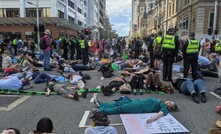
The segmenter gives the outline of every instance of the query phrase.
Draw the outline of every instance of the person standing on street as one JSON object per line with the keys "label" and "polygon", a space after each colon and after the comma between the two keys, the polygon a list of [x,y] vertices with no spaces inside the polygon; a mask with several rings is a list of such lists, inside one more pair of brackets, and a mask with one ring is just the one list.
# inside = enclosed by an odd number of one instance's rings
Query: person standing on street
{"label": "person standing on street", "polygon": [[63,38],[61,42],[61,49],[63,49],[62,59],[63,58],[66,60],[68,60],[68,49],[69,43],[66,37],[64,35]]}
{"label": "person standing on street", "polygon": [[87,65],[88,63],[88,56],[86,50],[87,52],[86,46],[87,44],[85,43],[89,43],[85,41],[84,36],[81,36],[81,40],[78,42],[80,42],[80,46],[82,57],[82,61],[84,65]]}
{"label": "person standing on street", "polygon": [[51,33],[49,29],[47,29],[46,31],[45,29],[45,34],[43,38],[44,39],[47,46],[46,49],[43,50],[44,58],[44,70],[47,71],[52,71],[52,69],[50,67],[50,58],[52,46],[51,45],[52,40],[50,36]]}
{"label": "person standing on street", "polygon": [[14,50],[14,55],[17,55],[17,48],[18,38],[14,38],[16,39],[13,39],[12,43]]}
{"label": "person standing on street", "polygon": [[150,37],[150,41],[148,46],[150,61],[150,68],[154,69],[152,68],[154,68],[154,57],[153,48],[153,44],[155,39],[154,34],[151,34]]}
{"label": "person standing on street", "polygon": [[160,31],[159,30],[158,35],[155,39],[153,43],[153,47],[154,61],[154,68],[156,71],[160,71],[159,70],[161,64],[162,56],[162,44],[161,46],[162,42],[162,32]]}
{"label": "person standing on street", "polygon": [[198,61],[197,63],[198,59],[198,56],[200,48],[200,44],[198,40],[195,39],[195,33],[193,32],[192,31],[189,35],[189,40],[182,46],[182,50],[184,58],[184,78],[187,78],[190,65],[191,65],[192,71],[192,76],[193,80],[196,80],[197,78],[197,73]]}
{"label": "person standing on street", "polygon": [[71,58],[69,59],[74,60],[75,51],[76,43],[76,39],[73,35],[69,41],[70,57]]}
{"label": "person standing on street", "polygon": [[175,30],[176,29],[170,28],[168,29],[168,33],[167,35],[163,37],[162,46],[163,52],[162,50],[163,70],[163,81],[171,81],[172,73],[172,67],[174,60],[174,59],[178,52],[179,46],[179,40],[178,36],[174,36]]}

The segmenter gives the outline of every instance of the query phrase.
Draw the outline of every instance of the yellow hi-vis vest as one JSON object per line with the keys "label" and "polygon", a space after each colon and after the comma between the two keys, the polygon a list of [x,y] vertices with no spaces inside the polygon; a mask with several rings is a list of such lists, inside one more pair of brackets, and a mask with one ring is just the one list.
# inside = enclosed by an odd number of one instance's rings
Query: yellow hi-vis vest
{"label": "yellow hi-vis vest", "polygon": [[170,49],[174,50],[175,48],[175,37],[170,35],[166,35],[164,38],[162,45],[162,48],[165,49]]}
{"label": "yellow hi-vis vest", "polygon": [[156,46],[156,45],[161,43],[162,39],[161,35],[160,37],[159,35],[155,40],[154,49]]}
{"label": "yellow hi-vis vest", "polygon": [[216,43],[215,47],[215,51],[221,51],[221,39],[220,41]]}
{"label": "yellow hi-vis vest", "polygon": [[12,43],[13,45],[17,45],[17,39],[14,39]]}
{"label": "yellow hi-vis vest", "polygon": [[84,40],[80,40],[79,43],[80,41],[80,48],[86,49],[85,48],[85,44]]}
{"label": "yellow hi-vis vest", "polygon": [[186,54],[191,54],[198,53],[200,45],[198,41],[196,40],[189,40],[189,42],[186,50]]}

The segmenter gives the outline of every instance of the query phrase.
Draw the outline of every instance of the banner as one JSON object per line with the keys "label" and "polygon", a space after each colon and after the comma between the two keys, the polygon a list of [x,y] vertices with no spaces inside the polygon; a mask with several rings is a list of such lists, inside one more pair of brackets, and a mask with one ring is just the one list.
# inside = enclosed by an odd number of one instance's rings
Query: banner
{"label": "banner", "polygon": [[155,121],[151,123],[147,124],[146,121],[150,118],[157,114],[158,113],[149,113],[145,114],[121,114],[120,116],[122,120],[127,133],[128,134],[145,134],[168,133],[182,133],[189,132],[189,130],[187,129],[180,123],[170,114],[169,114],[166,116],[162,117]]}

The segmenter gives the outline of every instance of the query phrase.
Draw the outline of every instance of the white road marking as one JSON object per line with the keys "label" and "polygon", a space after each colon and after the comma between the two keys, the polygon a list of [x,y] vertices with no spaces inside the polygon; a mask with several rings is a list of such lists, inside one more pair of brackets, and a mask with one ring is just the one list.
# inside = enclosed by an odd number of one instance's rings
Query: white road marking
{"label": "white road marking", "polygon": [[90,111],[85,111],[85,112],[79,124],[79,128],[81,128],[85,126],[86,124],[87,119],[89,115]]}
{"label": "white road marking", "polygon": [[210,94],[211,94],[220,99],[221,99],[221,97],[213,92],[210,92]]}
{"label": "white road marking", "polygon": [[[30,97],[32,96],[20,96],[18,96],[22,98],[17,99],[17,100],[10,104],[6,107],[0,107],[0,111],[9,111],[17,106],[26,100]],[[19,95],[8,95],[6,96],[11,97],[15,96],[15,97]],[[5,95],[0,95],[3,96]]]}
{"label": "white road marking", "polygon": [[96,98],[98,93],[94,93],[92,98],[91,98],[90,102],[94,102],[95,98]]}

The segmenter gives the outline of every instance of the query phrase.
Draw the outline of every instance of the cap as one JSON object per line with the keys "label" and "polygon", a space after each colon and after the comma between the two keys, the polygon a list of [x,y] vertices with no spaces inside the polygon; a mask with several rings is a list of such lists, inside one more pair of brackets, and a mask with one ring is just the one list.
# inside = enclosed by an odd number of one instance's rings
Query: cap
{"label": "cap", "polygon": [[93,116],[89,118],[95,120],[96,121],[103,122],[107,122],[108,120],[107,114],[105,114],[105,113],[101,111],[96,111],[98,112],[95,112]]}

